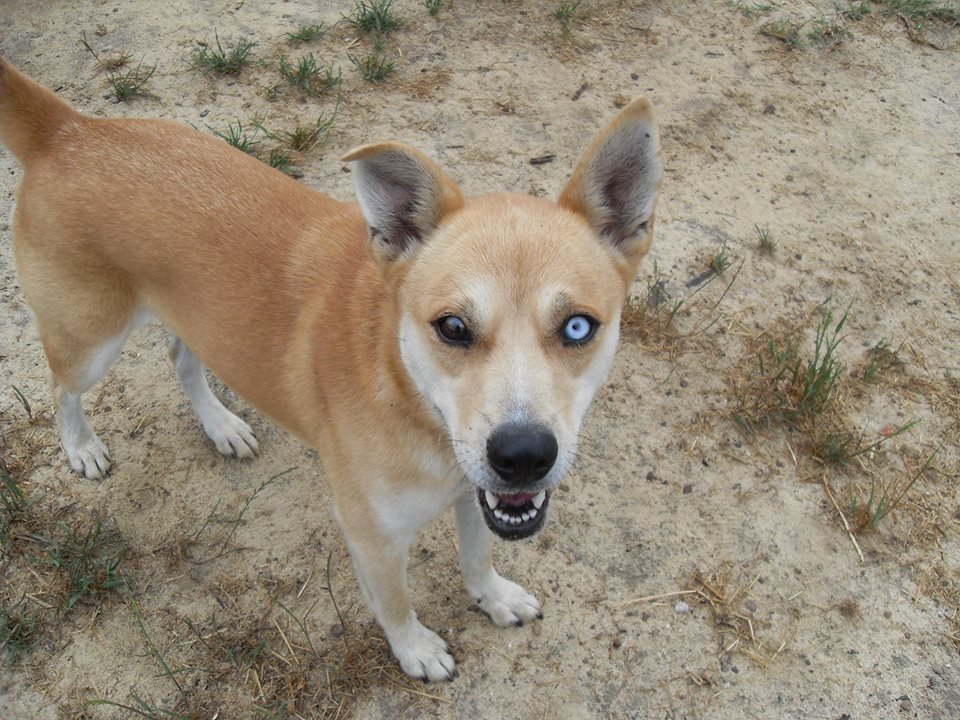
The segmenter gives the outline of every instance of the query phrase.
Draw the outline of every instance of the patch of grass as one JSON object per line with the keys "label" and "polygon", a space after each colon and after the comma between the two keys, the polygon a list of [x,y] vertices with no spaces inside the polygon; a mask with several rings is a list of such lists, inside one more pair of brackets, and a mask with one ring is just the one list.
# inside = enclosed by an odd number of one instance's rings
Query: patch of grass
{"label": "patch of grass", "polygon": [[844,21],[841,13],[833,16],[816,18],[812,21],[812,28],[807,34],[807,39],[814,45],[822,48],[835,46],[853,37],[852,32]]}
{"label": "patch of grass", "polygon": [[762,35],[782,41],[789,49],[802,49],[804,45],[801,33],[802,25],[787,19],[778,19],[768,21],[761,25],[759,31]]}
{"label": "patch of grass", "polygon": [[256,137],[260,130],[257,120],[252,123],[252,131],[243,125],[242,121],[237,118],[236,125],[229,124],[226,132],[222,132],[215,130],[208,125],[208,129],[215,135],[242,152],[253,155],[260,142]]}
{"label": "patch of grass", "polygon": [[323,22],[318,24],[302,26],[295,32],[291,33],[287,33],[286,38],[289,45],[298,46],[303,43],[317,39],[323,36],[326,31],[323,26]]}
{"label": "patch of grass", "polygon": [[652,274],[647,278],[645,292],[639,297],[630,297],[624,307],[622,323],[628,339],[641,341],[661,345],[677,338],[673,323],[684,304],[684,298],[671,298],[667,290],[667,281],[660,271],[659,264],[654,262]]}
{"label": "patch of grass", "polygon": [[919,422],[915,420],[885,432],[874,442],[864,444],[864,433],[855,434],[845,430],[835,430],[827,431],[820,435],[815,436],[811,446],[812,453],[821,460],[832,465],[841,465],[859,457],[868,455],[879,449],[883,444],[913,428]]}
{"label": "patch of grass", "polygon": [[769,3],[753,2],[748,3],[738,0],[733,3],[735,8],[745,17],[752,18],[757,15],[768,13],[775,9],[774,5]]}
{"label": "patch of grass", "polygon": [[142,60],[135,68],[122,73],[108,71],[108,79],[113,89],[114,95],[120,103],[134,98],[149,95],[143,89],[144,85],[153,76],[157,66],[144,66]]}
{"label": "patch of grass", "polygon": [[382,36],[400,27],[401,23],[398,17],[393,14],[392,9],[394,0],[370,0],[369,4],[366,0],[357,0],[353,12],[350,16],[343,16],[356,30],[362,33]]}
{"label": "patch of grass", "polygon": [[218,34],[215,30],[215,48],[208,44],[204,44],[193,59],[192,64],[194,68],[206,74],[215,73],[223,75],[239,73],[245,65],[252,61],[252,52],[257,43],[253,41],[240,39],[231,49],[224,49]]}
{"label": "patch of grass", "polygon": [[422,3],[431,17],[436,16],[441,8],[443,4],[444,0],[422,0]]}
{"label": "patch of grass", "polygon": [[395,68],[394,63],[381,54],[373,53],[361,59],[360,59],[348,53],[348,57],[360,73],[364,80],[371,82],[381,82],[393,72]]}
{"label": "patch of grass", "polygon": [[711,258],[709,265],[710,269],[717,275],[721,275],[729,268],[732,263],[732,261],[728,254],[726,241],[724,240],[719,251]]}
{"label": "patch of grass", "polygon": [[874,382],[887,370],[894,367],[902,367],[904,363],[897,350],[891,349],[890,341],[885,337],[867,351],[867,361],[863,371],[863,379],[867,382]]}
{"label": "patch of grass", "polygon": [[342,70],[338,67],[335,72],[332,64],[328,66],[322,66],[318,64],[313,53],[297,58],[295,65],[288,63],[286,57],[282,55],[279,60],[279,71],[282,77],[292,86],[313,95],[318,95],[335,88],[339,87],[342,82]]}
{"label": "patch of grass", "polygon": [[778,647],[767,643],[760,632],[767,624],[751,610],[750,592],[760,577],[756,576],[747,581],[741,577],[734,577],[730,563],[725,563],[712,572],[695,571],[688,585],[688,592],[708,608],[714,629],[718,636],[718,644],[721,654],[727,655],[738,652],[762,665],[775,658],[785,647],[786,642],[782,641]]}
{"label": "patch of grass", "polygon": [[562,33],[566,36],[572,34],[574,22],[579,14],[579,10],[582,0],[575,0],[572,2],[566,2],[562,3],[553,11],[552,15],[560,24]]}
{"label": "patch of grass", "polygon": [[0,607],[0,660],[6,658],[9,662],[13,662],[30,647],[37,635],[37,611],[28,614],[26,603],[22,600],[11,607]]}
{"label": "patch of grass", "polygon": [[796,332],[780,338],[769,338],[756,357],[756,366],[749,377],[747,386],[738,393],[737,420],[747,427],[766,426],[781,423],[796,426],[813,420],[827,409],[833,395],[835,385],[844,370],[836,355],[849,309],[835,322],[831,311],[821,305],[821,319],[816,328],[812,357],[803,355],[800,350],[800,340]]}
{"label": "patch of grass", "polygon": [[80,43],[94,58],[96,62],[98,71],[113,72],[126,65],[131,61],[134,53],[123,50],[112,56],[104,56],[97,52],[90,44],[87,39],[85,32],[83,32]]}
{"label": "patch of grass", "polygon": [[10,540],[10,528],[17,522],[22,519],[39,498],[28,497],[10,474],[5,463],[0,458],[0,548],[5,548]]}
{"label": "patch of grass", "polygon": [[862,1],[864,2],[851,3],[844,9],[840,11],[843,16],[853,21],[860,21],[868,16],[873,12],[872,3],[868,1]]}
{"label": "patch of grass", "polygon": [[28,400],[22,391],[16,386],[12,386],[13,393],[18,401],[24,409],[29,419],[33,420],[33,415],[31,406]]}
{"label": "patch of grass", "polygon": [[901,16],[916,23],[931,20],[940,20],[951,23],[960,22],[960,6],[951,3],[938,0],[883,0],[880,4],[884,5],[884,14]]}
{"label": "patch of grass", "polygon": [[773,239],[768,227],[761,227],[755,223],[754,227],[757,240],[757,248],[760,253],[766,255],[771,255],[775,253],[776,249],[776,243]]}
{"label": "patch of grass", "polygon": [[105,532],[102,523],[98,522],[85,532],[62,522],[47,536],[36,532],[32,537],[44,550],[44,562],[59,571],[64,581],[64,597],[61,605],[64,610],[69,610],[82,600],[95,599],[125,585],[126,581],[119,568],[126,552],[116,533]]}
{"label": "patch of grass", "polygon": [[291,166],[291,158],[289,152],[281,148],[272,148],[266,161],[269,166],[286,174],[289,173]]}
{"label": "patch of grass", "polygon": [[901,505],[907,495],[921,477],[928,471],[940,447],[931,453],[920,467],[906,476],[882,477],[871,476],[869,491],[866,497],[859,499],[852,495],[848,505],[847,514],[851,518],[852,532],[857,534],[876,529],[880,522],[887,517]]}
{"label": "patch of grass", "polygon": [[[666,351],[673,355],[679,351],[683,342],[705,334],[720,318],[718,308],[736,281],[743,266],[743,261],[725,283],[724,289],[714,298],[702,296],[698,305],[697,297],[719,277],[711,268],[694,280],[698,287],[686,296],[673,297],[667,290],[667,280],[661,273],[658,264],[654,262],[653,273],[646,281],[646,291],[639,297],[630,297],[625,305],[621,324],[625,339],[639,341],[652,351]],[[685,317],[694,315],[694,306],[703,311],[696,313],[697,319],[692,328],[681,334],[676,328],[675,321],[682,313]]]}
{"label": "patch of grass", "polygon": [[322,112],[313,126],[297,126],[292,130],[284,132],[282,136],[286,143],[294,150],[298,152],[307,152],[327,137],[335,122],[336,110],[327,118]]}

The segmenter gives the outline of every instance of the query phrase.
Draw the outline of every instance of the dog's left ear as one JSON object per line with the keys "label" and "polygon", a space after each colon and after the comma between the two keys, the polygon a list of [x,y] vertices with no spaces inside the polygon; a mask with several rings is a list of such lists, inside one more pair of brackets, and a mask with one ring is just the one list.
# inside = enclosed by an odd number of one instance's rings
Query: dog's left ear
{"label": "dog's left ear", "polygon": [[561,206],[585,217],[597,234],[626,260],[631,276],[640,260],[649,248],[652,237],[654,210],[662,169],[659,154],[659,136],[651,102],[645,97],[640,97],[625,107],[596,138],[582,155],[558,201]]}
{"label": "dog's left ear", "polygon": [[341,159],[352,163],[357,200],[369,228],[372,250],[378,262],[389,262],[409,256],[433,231],[444,216],[462,207],[464,200],[458,186],[431,160],[415,149],[398,143],[381,143],[362,146],[352,150]]}

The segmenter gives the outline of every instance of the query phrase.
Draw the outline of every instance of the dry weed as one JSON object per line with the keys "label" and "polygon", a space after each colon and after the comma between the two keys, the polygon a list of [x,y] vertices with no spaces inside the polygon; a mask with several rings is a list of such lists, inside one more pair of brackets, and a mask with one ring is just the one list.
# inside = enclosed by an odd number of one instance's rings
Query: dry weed
{"label": "dry weed", "polygon": [[740,577],[734,577],[730,563],[724,563],[714,571],[707,573],[698,570],[694,572],[688,584],[689,589],[710,610],[714,628],[717,633],[719,656],[725,656],[734,653],[741,653],[761,665],[765,665],[777,657],[787,644],[783,639],[775,647],[759,635],[760,631],[768,628],[768,624],[756,615],[756,606],[749,598],[752,588],[759,578],[755,577],[744,583]]}

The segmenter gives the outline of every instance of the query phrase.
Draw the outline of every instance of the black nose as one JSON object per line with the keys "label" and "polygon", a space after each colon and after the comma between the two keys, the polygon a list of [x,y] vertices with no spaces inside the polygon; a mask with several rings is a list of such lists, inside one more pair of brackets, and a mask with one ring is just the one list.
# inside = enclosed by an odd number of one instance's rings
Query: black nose
{"label": "black nose", "polygon": [[487,441],[487,455],[490,465],[504,481],[520,484],[534,482],[543,478],[554,465],[558,452],[558,444],[553,434],[543,426],[508,423],[497,428]]}

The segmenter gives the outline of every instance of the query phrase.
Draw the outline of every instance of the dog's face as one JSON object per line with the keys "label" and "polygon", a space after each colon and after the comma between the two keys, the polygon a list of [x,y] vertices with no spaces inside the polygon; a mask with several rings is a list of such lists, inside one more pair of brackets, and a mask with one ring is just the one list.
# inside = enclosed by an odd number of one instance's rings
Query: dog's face
{"label": "dog's face", "polygon": [[396,145],[369,146],[355,151],[358,198],[371,229],[373,250],[396,301],[401,361],[421,396],[444,429],[463,475],[477,488],[478,500],[488,526],[504,539],[529,537],[543,526],[550,494],[574,461],[579,430],[588,407],[607,376],[617,344],[621,309],[638,263],[651,241],[654,203],[660,171],[655,130],[646,101],[637,101],[620,115],[585,153],[558,203],[525,196],[500,194],[464,200],[451,180],[416,151]]}
{"label": "dog's face", "polygon": [[545,200],[503,195],[474,199],[442,226],[415,256],[399,290],[400,346],[403,363],[422,397],[443,424],[461,469],[476,487],[487,524],[502,537],[529,536],[542,525],[551,489],[557,485],[574,460],[579,429],[589,404],[606,377],[617,345],[620,312],[627,289],[608,252],[582,218]]}

